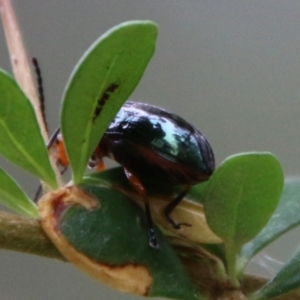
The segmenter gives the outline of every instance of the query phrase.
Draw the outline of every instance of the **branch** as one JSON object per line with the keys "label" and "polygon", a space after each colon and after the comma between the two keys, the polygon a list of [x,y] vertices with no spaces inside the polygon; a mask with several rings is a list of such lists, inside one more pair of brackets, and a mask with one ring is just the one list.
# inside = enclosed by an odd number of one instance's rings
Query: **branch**
{"label": "branch", "polygon": [[36,114],[41,130],[43,136],[45,141],[47,141],[48,137],[41,113],[39,99],[36,92],[35,83],[31,71],[30,66],[20,31],[13,8],[11,4],[10,0],[0,0],[0,11],[1,13],[3,26],[12,67],[16,80],[24,92],[26,96],[30,99],[35,109]]}
{"label": "branch", "polygon": [[[14,75],[17,82],[24,93],[31,102],[34,108],[36,116],[44,141],[48,142],[48,134],[45,123],[43,119],[43,114],[39,98],[37,94],[35,81],[32,75],[30,65],[19,27],[12,5],[10,0],[0,0],[0,13],[9,54]],[[51,164],[56,174],[59,183],[62,183],[61,175],[55,163],[54,158],[50,156]],[[45,190],[49,190],[50,187],[44,186]]]}
{"label": "branch", "polygon": [[24,217],[17,215],[0,211],[0,248],[8,250],[12,250],[25,253],[38,255],[40,256],[62,260],[65,260],[43,231],[38,220],[32,218]]}
{"label": "branch", "polygon": [[[52,258],[65,261],[64,257],[60,253],[52,243],[42,229],[39,220],[31,218],[25,217],[2,211],[0,211],[0,249],[12,250],[25,253],[37,255],[48,258]],[[242,284],[242,290],[247,294],[253,292],[266,283],[268,279],[250,275],[246,275]],[[277,298],[280,300],[295,300],[300,298],[300,290],[298,289],[286,295]],[[224,296],[219,299],[239,299],[238,297],[232,296],[228,298],[228,296]]]}

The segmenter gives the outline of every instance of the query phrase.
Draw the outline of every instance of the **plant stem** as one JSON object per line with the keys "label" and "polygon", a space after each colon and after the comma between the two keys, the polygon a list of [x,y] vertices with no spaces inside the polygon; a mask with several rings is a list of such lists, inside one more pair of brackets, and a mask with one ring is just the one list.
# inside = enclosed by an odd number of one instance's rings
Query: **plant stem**
{"label": "plant stem", "polygon": [[13,214],[0,211],[0,248],[8,250],[12,250],[26,253],[33,254],[56,259],[65,260],[60,253],[55,247],[43,231],[38,220],[37,219],[24,217]]}
{"label": "plant stem", "polygon": [[231,283],[233,287],[237,288],[239,287],[239,283],[237,277],[236,263],[237,259],[237,253],[238,253],[237,249],[240,248],[233,242],[235,241],[226,241],[225,246],[226,244],[226,251],[227,269],[229,278]]}
{"label": "plant stem", "polygon": [[45,128],[40,110],[40,106],[39,99],[36,92],[35,83],[31,71],[30,66],[20,31],[13,8],[10,0],[0,0],[0,9],[4,31],[11,62],[12,67],[16,80],[26,95],[30,100],[34,106],[39,125],[44,139],[46,141],[48,140],[48,136]]}
{"label": "plant stem", "polygon": [[[0,0],[0,12],[9,53],[14,76],[19,85],[27,97],[31,102],[34,108],[37,120],[45,143],[48,141],[48,133],[43,119],[43,115],[39,98],[37,93],[35,81],[32,74],[28,58],[15,14],[10,0]],[[59,184],[62,185],[62,181],[60,173],[55,163],[54,159],[50,157],[51,164],[56,174]],[[44,186],[46,191],[50,190],[50,187]]]}
{"label": "plant stem", "polygon": [[[65,260],[42,230],[39,220],[20,216],[6,212],[0,211],[0,249],[12,250],[25,253],[38,255],[44,257],[58,259],[64,261]],[[246,275],[242,281],[241,287],[245,294],[254,292],[267,282],[267,279],[249,275]],[[286,295],[279,297],[278,300],[295,300],[300,298],[300,290],[298,289]],[[242,298],[223,295],[225,296],[218,299],[222,300],[239,300]]]}

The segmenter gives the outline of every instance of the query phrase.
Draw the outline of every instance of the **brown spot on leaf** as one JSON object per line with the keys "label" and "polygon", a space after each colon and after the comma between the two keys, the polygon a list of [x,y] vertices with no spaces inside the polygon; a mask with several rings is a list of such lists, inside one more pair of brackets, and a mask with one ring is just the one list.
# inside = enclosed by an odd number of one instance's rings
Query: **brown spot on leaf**
{"label": "brown spot on leaf", "polygon": [[[67,207],[66,202],[65,204],[62,200],[65,195],[62,193],[63,194],[59,194],[58,197],[54,198],[52,203],[53,211],[53,216],[55,220],[59,220],[61,216],[64,212]],[[59,229],[57,228],[56,228],[57,230]]]}
{"label": "brown spot on leaf", "polygon": [[105,283],[118,290],[143,296],[147,296],[153,283],[153,280],[147,267],[143,265],[130,263],[121,265],[112,265],[105,262],[95,261],[89,257],[75,249],[63,235],[60,231],[59,225],[59,217],[68,206],[73,205],[82,205],[87,209],[94,209],[99,207],[99,202],[75,186],[69,186],[47,194],[39,201],[39,206],[41,225],[48,236],[66,259],[91,276],[101,282]]}
{"label": "brown spot on leaf", "polygon": [[100,114],[105,104],[110,98],[111,94],[119,87],[119,84],[117,83],[111,83],[102,93],[99,98],[97,102],[97,105],[94,112],[93,117],[93,124],[97,118]]}
{"label": "brown spot on leaf", "polygon": [[69,206],[74,205],[79,205],[84,207],[89,210],[97,208],[100,208],[100,203],[94,198],[86,193],[75,186],[68,186],[46,194],[40,199],[38,203],[41,221],[45,224],[46,227],[51,225],[54,231],[59,231],[58,225],[60,217]]}
{"label": "brown spot on leaf", "polygon": [[123,292],[130,293],[142,296],[148,296],[150,289],[152,285],[152,278],[148,270],[145,266],[137,264],[125,264],[121,266],[117,266],[109,265],[105,263],[97,263],[85,257],[92,262],[90,271],[97,271],[93,274],[91,274],[94,278],[109,285],[118,290]]}
{"label": "brown spot on leaf", "polygon": [[146,266],[139,264],[129,263],[121,265],[111,265],[105,262],[94,261],[89,257],[73,248],[69,242],[61,233],[58,226],[61,213],[71,205],[82,205],[87,209],[94,209],[100,206],[98,201],[88,195],[75,186],[69,186],[47,194],[43,196],[39,203],[39,207],[41,224],[45,232],[61,253],[66,259],[91,276],[100,281],[103,282],[120,291],[134,294],[142,296],[147,296],[153,283],[151,274]]}

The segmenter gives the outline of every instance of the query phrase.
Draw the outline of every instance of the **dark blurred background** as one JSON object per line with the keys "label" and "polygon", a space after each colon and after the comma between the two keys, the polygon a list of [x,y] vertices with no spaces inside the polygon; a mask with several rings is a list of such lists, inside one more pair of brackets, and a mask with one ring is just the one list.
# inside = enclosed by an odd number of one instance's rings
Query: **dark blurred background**
{"label": "dark blurred background", "polygon": [[[121,22],[136,19],[151,19],[159,24],[159,37],[156,52],[140,84],[130,99],[159,105],[184,117],[201,130],[212,144],[218,164],[228,156],[237,152],[258,150],[273,152],[281,162],[287,176],[299,175],[300,171],[299,149],[300,75],[300,2],[295,0],[285,1],[272,0],[254,1],[154,0],[150,1],[130,0],[97,0],[77,1],[15,0],[14,3],[29,55],[39,59],[43,74],[48,122],[52,131],[58,126],[61,96],[68,77],[75,64],[92,42],[108,29]],[[5,300],[102,299],[139,299],[133,296],[122,295],[91,280],[68,264],[11,252],[0,251],[0,298]],[[279,260],[283,260],[292,253],[300,238],[300,230],[295,230],[267,249],[266,253]],[[20,183],[32,196],[39,182],[4,162],[4,166],[19,179]],[[11,72],[8,55],[2,30],[0,33],[0,67]]]}

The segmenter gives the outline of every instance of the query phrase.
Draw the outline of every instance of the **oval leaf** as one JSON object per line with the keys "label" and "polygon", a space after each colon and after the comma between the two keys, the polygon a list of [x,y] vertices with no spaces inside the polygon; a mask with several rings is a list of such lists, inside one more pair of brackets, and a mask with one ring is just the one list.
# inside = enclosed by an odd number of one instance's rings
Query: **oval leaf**
{"label": "oval leaf", "polygon": [[251,258],[270,243],[275,240],[283,234],[288,231],[300,224],[300,178],[288,178],[285,182],[281,198],[278,206],[265,228],[252,240],[243,246],[241,253],[241,259],[244,263],[243,264],[247,263]]}
{"label": "oval leaf", "polygon": [[57,187],[56,177],[49,160],[48,152],[45,146],[35,114],[34,110],[30,102],[26,97],[13,78],[2,70],[0,70],[0,154],[2,155],[8,160],[29,172],[38,177],[47,183],[53,188]]}
{"label": "oval leaf", "polygon": [[10,209],[20,214],[32,217],[38,217],[38,211],[37,207],[13,179],[0,168],[0,203]]}
{"label": "oval leaf", "polygon": [[157,235],[160,245],[160,249],[154,249],[149,246],[149,239],[144,212],[130,199],[122,193],[102,186],[83,185],[79,189],[75,187],[69,187],[46,195],[39,203],[42,225],[49,236],[64,256],[84,271],[95,278],[119,290],[144,296],[161,296],[173,299],[192,300],[203,299],[189,279],[172,247],[166,241],[162,234],[156,229]]}
{"label": "oval leaf", "polygon": [[153,22],[147,21],[132,21],[118,25],[107,32],[102,36],[88,49],[75,68],[70,78],[65,91],[61,117],[61,126],[63,135],[73,174],[73,180],[77,183],[81,181],[86,166],[89,158],[99,142],[103,134],[113,118],[130,95],[140,80],[148,63],[154,52],[157,35],[157,26]]}
{"label": "oval leaf", "polygon": [[299,247],[292,257],[283,267],[277,274],[277,275],[272,279],[258,291],[249,299],[255,300],[272,299],[278,296],[300,287],[300,275],[299,271],[300,265],[300,249]]}
{"label": "oval leaf", "polygon": [[[215,235],[207,225],[202,205],[195,201],[190,201],[203,196],[203,191],[199,186],[195,189],[190,198],[190,194],[186,195],[185,199],[178,204],[172,214],[172,218],[175,220],[179,220],[182,222],[187,222],[192,226],[182,226],[181,230],[174,229],[165,216],[164,211],[165,207],[173,200],[176,194],[181,192],[181,188],[177,191],[174,187],[163,184],[157,184],[143,180],[143,184],[146,190],[150,205],[152,217],[155,223],[164,233],[164,235],[173,237],[175,236],[187,242],[188,241],[199,244],[202,243],[221,243],[222,241],[219,237]],[[104,185],[110,188],[118,189],[128,196],[143,209],[144,207],[144,199],[137,193],[133,189],[125,175],[124,171],[122,167],[117,167],[102,172],[94,173],[84,177],[84,183],[89,183],[95,185]]]}
{"label": "oval leaf", "polygon": [[211,229],[226,242],[234,243],[237,247],[252,239],[265,226],[278,204],[283,186],[283,173],[280,165],[277,159],[271,153],[245,153],[229,157],[223,163],[213,174],[208,182],[204,208],[208,223]]}

